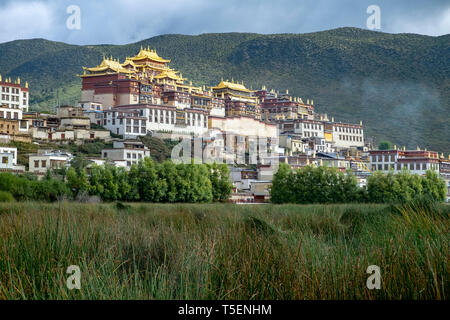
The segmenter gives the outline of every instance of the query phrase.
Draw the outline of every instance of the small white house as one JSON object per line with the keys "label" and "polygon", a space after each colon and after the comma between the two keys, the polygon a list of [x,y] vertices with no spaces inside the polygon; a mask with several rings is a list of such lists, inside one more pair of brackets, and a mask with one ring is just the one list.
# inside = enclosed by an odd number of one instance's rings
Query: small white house
{"label": "small white house", "polygon": [[58,150],[54,151],[44,150],[38,150],[38,153],[29,157],[29,171],[38,174],[45,174],[47,170],[52,169],[57,169],[62,168],[68,165],[73,157],[71,153],[63,152]]}
{"label": "small white house", "polygon": [[17,165],[17,148],[11,147],[0,147],[0,171],[4,171],[23,172],[25,171],[25,167],[21,165]]}
{"label": "small white house", "polygon": [[134,164],[138,163],[138,162],[146,157],[150,157],[150,151],[142,142],[138,141],[117,141],[117,140],[113,142],[113,148],[105,149],[102,150],[102,159],[106,159],[110,161],[121,163],[119,162],[126,161],[126,167],[130,168]]}

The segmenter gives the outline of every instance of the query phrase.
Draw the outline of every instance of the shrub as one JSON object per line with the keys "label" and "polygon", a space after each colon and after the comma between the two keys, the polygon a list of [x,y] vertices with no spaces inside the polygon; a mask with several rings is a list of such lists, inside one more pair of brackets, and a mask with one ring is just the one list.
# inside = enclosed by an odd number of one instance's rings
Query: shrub
{"label": "shrub", "polygon": [[13,196],[10,192],[4,191],[0,191],[0,202],[14,202],[15,200]]}

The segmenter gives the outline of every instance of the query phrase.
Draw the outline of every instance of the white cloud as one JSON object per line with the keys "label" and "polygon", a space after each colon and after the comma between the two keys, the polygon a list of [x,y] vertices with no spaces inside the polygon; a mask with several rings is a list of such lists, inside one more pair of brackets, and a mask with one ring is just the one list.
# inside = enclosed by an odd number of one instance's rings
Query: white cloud
{"label": "white cloud", "polygon": [[403,17],[393,22],[391,28],[392,32],[399,33],[414,33],[427,35],[434,36],[444,35],[450,33],[450,7],[446,9],[441,11],[435,15],[422,15],[419,17]]}
{"label": "white cloud", "polygon": [[41,2],[36,1],[30,2],[15,2],[10,2],[5,6],[0,8],[0,42],[12,41],[13,40],[40,37],[45,37],[46,34],[50,34],[53,26],[53,17],[51,9],[49,6]]}

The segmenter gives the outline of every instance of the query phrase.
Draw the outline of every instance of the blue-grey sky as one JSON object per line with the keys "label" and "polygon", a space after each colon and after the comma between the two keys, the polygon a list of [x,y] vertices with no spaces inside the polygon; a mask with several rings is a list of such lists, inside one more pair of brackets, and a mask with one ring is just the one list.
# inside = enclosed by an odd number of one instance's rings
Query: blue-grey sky
{"label": "blue-grey sky", "polygon": [[[149,38],[157,35],[173,33],[186,34],[195,34],[221,32],[292,33],[306,33],[347,26],[366,28],[366,21],[369,16],[366,11],[369,5],[379,5],[381,13],[381,31],[392,33],[415,33],[436,36],[450,33],[450,0],[266,0],[39,0],[0,0],[0,43],[19,39],[42,38],[76,44],[124,44]],[[70,30],[66,23],[70,15],[67,10],[72,4],[80,8],[80,29]]]}

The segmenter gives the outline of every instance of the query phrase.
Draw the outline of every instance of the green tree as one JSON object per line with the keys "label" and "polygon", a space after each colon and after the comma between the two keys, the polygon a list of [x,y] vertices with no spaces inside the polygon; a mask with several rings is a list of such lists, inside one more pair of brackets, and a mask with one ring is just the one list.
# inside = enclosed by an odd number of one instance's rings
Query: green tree
{"label": "green tree", "polygon": [[384,140],[386,141],[381,141],[378,145],[378,149],[381,150],[390,150],[392,147],[392,145],[390,141]]}
{"label": "green tree", "polygon": [[[272,185],[270,191],[271,202],[276,203],[287,203],[291,202],[291,190],[289,186],[289,181],[293,174],[289,165],[281,163],[277,171],[274,176],[272,181]],[[299,187],[296,183],[294,187]]]}
{"label": "green tree", "polygon": [[207,165],[210,172],[210,177],[212,188],[213,201],[225,201],[229,199],[231,195],[233,187],[228,166],[225,164],[217,164],[214,162],[213,164]]}
{"label": "green tree", "polygon": [[70,167],[67,171],[66,175],[67,185],[67,186],[72,193],[73,197],[75,198],[81,192],[85,191],[89,191],[90,188],[88,178],[85,170],[83,168],[80,173],[76,173],[78,172],[72,167]]}
{"label": "green tree", "polygon": [[436,201],[444,201],[446,197],[447,192],[445,182],[439,176],[435,171],[428,170],[425,175],[422,179],[423,194],[428,197]]}

